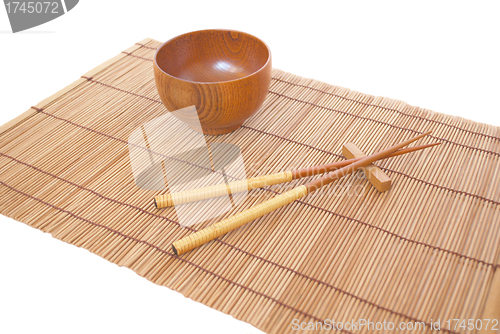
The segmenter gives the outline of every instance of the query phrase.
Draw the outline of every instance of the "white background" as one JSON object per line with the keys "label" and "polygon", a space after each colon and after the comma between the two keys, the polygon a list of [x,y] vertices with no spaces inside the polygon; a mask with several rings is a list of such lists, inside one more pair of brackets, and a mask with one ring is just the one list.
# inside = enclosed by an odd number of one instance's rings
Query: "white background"
{"label": "white background", "polygon": [[[367,93],[395,98],[437,111],[500,126],[499,94],[500,90],[500,7],[496,1],[422,1],[416,2],[386,1],[325,2],[305,1],[154,1],[82,0],[74,9],[58,19],[24,32],[12,35],[5,10],[0,7],[0,93],[0,124],[4,123],[75,80],[81,75],[140,40],[149,37],[162,41],[189,31],[210,28],[228,28],[248,32],[262,38],[271,47],[274,67],[297,74]],[[56,240],[50,236],[0,215],[0,333],[201,333],[262,333],[251,326],[186,298],[166,288],[157,286],[127,269],[118,267],[86,251]]]}

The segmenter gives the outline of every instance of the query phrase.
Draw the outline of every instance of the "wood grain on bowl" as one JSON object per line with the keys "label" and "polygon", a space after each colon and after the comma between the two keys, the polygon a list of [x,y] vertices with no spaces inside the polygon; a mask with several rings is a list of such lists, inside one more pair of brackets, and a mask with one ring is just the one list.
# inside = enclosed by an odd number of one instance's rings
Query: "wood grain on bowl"
{"label": "wood grain on bowl", "polygon": [[156,84],[161,100],[169,111],[175,111],[192,105],[196,106],[199,122],[191,117],[176,113],[176,117],[187,123],[196,131],[212,135],[224,134],[235,130],[241,126],[245,120],[254,114],[262,105],[267,95],[271,80],[271,73],[272,67],[270,51],[266,44],[259,39],[246,33],[228,30],[204,30],[189,33],[173,38],[162,45],[155,54],[154,71]]}

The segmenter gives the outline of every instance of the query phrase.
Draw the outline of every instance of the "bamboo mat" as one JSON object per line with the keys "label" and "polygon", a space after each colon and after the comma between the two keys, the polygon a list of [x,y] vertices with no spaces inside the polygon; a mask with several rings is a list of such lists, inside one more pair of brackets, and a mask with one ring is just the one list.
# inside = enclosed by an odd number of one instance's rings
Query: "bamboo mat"
{"label": "bamboo mat", "polygon": [[[238,145],[248,169],[247,177],[341,160],[341,145],[351,141],[368,154],[428,130],[434,130],[426,142],[442,142],[442,146],[376,163],[394,180],[390,192],[379,193],[357,174],[349,176],[315,196],[307,196],[179,258],[172,253],[171,242],[308,180],[293,181],[286,189],[275,187],[254,191],[241,205],[219,217],[188,228],[179,227],[174,209],[155,210],[151,198],[163,192],[139,189],[135,185],[128,156],[127,137],[137,126],[166,113],[156,92],[151,61],[159,42],[146,38],[0,128],[0,209],[2,214],[49,233],[61,240],[89,250],[113,263],[130,268],[150,281],[180,292],[190,298],[249,323],[268,333],[292,333],[292,321],[308,322],[357,320],[404,322],[425,322],[428,331],[431,320],[500,318],[499,238],[500,234],[500,128],[413,107],[396,100],[368,95],[275,70],[269,94],[263,108],[235,132],[217,137],[207,136],[208,143],[223,142]],[[366,327],[362,330],[341,330],[346,333],[368,332]],[[443,332],[470,332],[460,327]]]}

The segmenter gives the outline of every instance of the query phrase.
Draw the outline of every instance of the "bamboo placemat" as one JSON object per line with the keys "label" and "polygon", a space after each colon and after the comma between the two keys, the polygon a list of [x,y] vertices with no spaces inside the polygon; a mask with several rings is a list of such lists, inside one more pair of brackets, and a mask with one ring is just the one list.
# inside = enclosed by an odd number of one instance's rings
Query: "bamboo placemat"
{"label": "bamboo placemat", "polygon": [[[377,163],[393,180],[393,190],[381,194],[356,175],[344,178],[325,192],[299,200],[209,244],[177,258],[171,251],[172,242],[214,222],[266,200],[284,190],[277,187],[253,191],[244,203],[220,217],[186,229],[178,225],[174,209],[155,210],[151,199],[162,192],[138,189],[135,185],[128,156],[127,137],[138,126],[167,112],[156,93],[151,61],[159,42],[146,38],[0,128],[0,213],[51,234],[56,238],[89,250],[116,264],[130,268],[149,280],[180,292],[188,297],[247,322],[266,332],[275,333],[291,332],[293,318],[300,322],[345,321],[367,318],[371,321],[424,322],[429,330],[430,320],[500,318],[499,232],[500,224],[499,128],[410,106],[400,101],[368,95],[275,70],[269,94],[264,106],[237,131],[223,136],[207,137],[208,142],[224,142],[239,145],[250,176],[322,164],[341,159],[341,144],[353,142],[366,152],[373,152],[428,130],[434,130],[428,141],[442,141],[442,146]],[[367,332],[366,326],[363,330],[341,330],[345,332]],[[463,328],[456,328],[445,332],[464,332]],[[287,189],[307,181],[292,182]],[[357,196],[348,192],[358,188]]]}

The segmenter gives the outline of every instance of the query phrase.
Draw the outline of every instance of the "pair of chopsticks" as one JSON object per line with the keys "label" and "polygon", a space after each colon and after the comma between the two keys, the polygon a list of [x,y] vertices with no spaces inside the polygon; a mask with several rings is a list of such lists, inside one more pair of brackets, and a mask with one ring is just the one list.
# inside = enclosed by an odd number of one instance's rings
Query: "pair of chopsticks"
{"label": "pair of chopsticks", "polygon": [[174,254],[181,255],[247,223],[263,216],[298,199],[303,197],[351,173],[376,161],[420,150],[440,144],[440,143],[429,144],[403,149],[402,148],[432,132],[427,132],[408,140],[371,155],[318,166],[236,181],[228,183],[154,197],[154,203],[157,208],[162,208],[226,195],[290,181],[296,179],[324,173],[329,173],[322,177],[283,193],[267,201],[250,208],[172,243]]}

